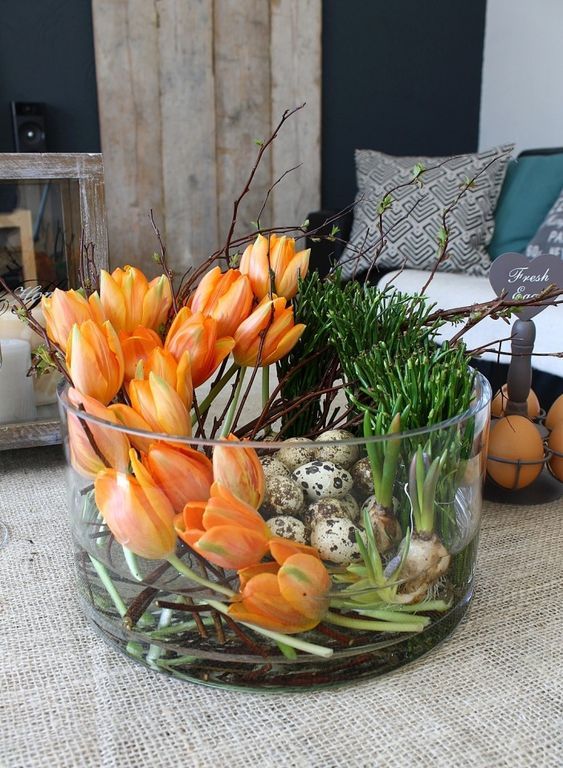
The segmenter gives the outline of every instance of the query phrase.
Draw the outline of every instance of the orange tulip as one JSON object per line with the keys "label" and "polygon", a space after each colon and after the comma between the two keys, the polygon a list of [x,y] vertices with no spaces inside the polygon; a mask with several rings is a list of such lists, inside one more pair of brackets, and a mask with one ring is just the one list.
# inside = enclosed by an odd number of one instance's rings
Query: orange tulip
{"label": "orange tulip", "polygon": [[230,269],[223,273],[219,267],[215,267],[202,278],[196,290],[190,303],[192,313],[200,312],[205,316],[214,318],[217,322],[217,336],[222,337],[233,336],[238,326],[250,313],[254,297],[248,276],[242,275],[238,269]]}
{"label": "orange tulip", "polygon": [[[270,365],[286,355],[298,341],[305,328],[304,324],[294,324],[293,311],[292,307],[286,307],[286,299],[282,297],[270,300],[264,299],[247,319],[238,328],[235,334],[235,346],[233,352],[234,359],[240,366]],[[266,334],[262,347],[260,360],[258,360],[261,344],[261,333],[266,330]]]}
{"label": "orange tulip", "polygon": [[117,331],[133,332],[140,325],[157,332],[165,325],[172,302],[172,294],[169,281],[164,274],[149,282],[142,271],[128,265],[123,268],[117,268],[110,274],[102,269],[100,275],[100,300],[105,314]]}
{"label": "orange tulip", "polygon": [[241,599],[229,606],[229,614],[237,620],[251,623],[264,628],[288,634],[293,634],[314,629],[328,609],[328,594],[330,587],[330,578],[325,567],[318,558],[307,554],[293,554],[276,570],[268,563],[256,567],[253,575],[248,578],[244,571],[241,583]]}
{"label": "orange tulip", "polygon": [[[116,403],[109,406],[110,412],[114,414],[118,422],[129,429],[134,430],[143,431],[149,433],[152,431],[150,426],[144,418],[131,407],[123,403]],[[127,432],[130,443],[138,450],[144,452],[148,451],[150,446],[153,441],[152,437],[146,438]]]}
{"label": "orange tulip", "polygon": [[175,553],[176,537],[174,526],[174,513],[169,500],[156,484],[150,474],[138,459],[135,451],[131,449],[130,458],[133,474],[126,474],[109,468],[99,473],[95,481],[95,500],[101,515],[118,542],[139,556],[151,559],[164,559]]}
{"label": "orange tulip", "polygon": [[298,286],[298,278],[303,279],[307,273],[309,264],[310,248],[295,253],[295,239],[287,236],[279,236],[272,234],[270,240],[270,267],[275,275],[275,293],[288,299],[293,298],[297,292]]}
{"label": "orange tulip", "polygon": [[[129,442],[125,434],[111,428],[83,419],[69,412],[68,419],[68,433],[70,460],[73,467],[81,474],[88,477],[94,478],[98,472],[110,467],[122,472],[127,471],[129,460]],[[68,399],[75,408],[80,409],[93,416],[115,424],[120,424],[117,418],[111,411],[95,399],[81,394],[75,388],[70,388],[68,392]]]}
{"label": "orange tulip", "polygon": [[232,434],[226,438],[225,445],[216,446],[213,451],[213,473],[215,481],[231,491],[237,498],[257,509],[263,501],[265,490],[265,478],[262,466],[254,449],[246,447]]}
{"label": "orange tulip", "polygon": [[92,294],[88,300],[79,292],[74,290],[64,291],[57,288],[51,295],[42,298],[41,305],[46,323],[46,330],[50,339],[66,352],[69,336],[74,324],[80,324],[88,320],[93,320],[101,324],[105,318],[97,294]]}
{"label": "orange tulip", "polygon": [[157,333],[149,328],[138,326],[133,332],[119,331],[119,337],[124,356],[125,376],[125,380],[128,381],[135,377],[137,366],[140,361],[146,361],[152,351],[162,347],[162,343],[160,338]]}
{"label": "orange tulip", "polygon": [[217,321],[210,317],[205,317],[200,311],[193,314],[189,308],[185,307],[179,311],[170,328],[165,343],[165,347],[178,361],[184,352],[188,351],[190,358],[193,386],[197,387],[209,378],[234,347],[234,339],[229,336],[218,338],[217,329]]}
{"label": "orange tulip", "polygon": [[242,256],[240,266],[240,272],[249,276],[254,294],[259,300],[272,293],[290,299],[294,297],[297,292],[299,275],[303,279],[307,273],[309,264],[310,249],[295,252],[295,239],[287,236],[279,236],[272,234],[269,241],[264,236],[259,235],[254,243],[248,246]]}
{"label": "orange tulip", "polygon": [[260,300],[270,293],[272,289],[272,281],[271,268],[269,256],[269,243],[267,238],[259,234],[254,242],[248,245],[241,258],[240,265],[240,273],[248,275],[254,295]]}
{"label": "orange tulip", "polygon": [[[175,359],[169,351],[159,347],[153,349],[142,366],[142,375],[138,375],[137,378],[147,378],[151,372],[167,381],[169,385],[175,389],[189,412],[192,406],[193,391],[189,353],[183,352],[177,364]],[[141,373],[140,369],[137,374]]]}
{"label": "orange tulip", "polygon": [[147,380],[133,379],[129,385],[129,393],[133,409],[145,419],[152,431],[175,435],[191,435],[191,421],[189,413],[180,396],[167,381],[151,372]]}
{"label": "orange tulip", "polygon": [[239,499],[218,483],[214,483],[211,489],[211,496],[207,502],[195,502],[186,504],[181,515],[176,516],[176,530],[180,538],[210,562],[227,569],[239,569],[257,564],[267,551],[270,532],[264,520],[254,508]]}
{"label": "orange tulip", "polygon": [[66,364],[74,385],[81,393],[93,397],[106,405],[113,399],[123,384],[124,374],[124,359],[119,339],[111,324],[107,320],[101,327],[92,320],[87,320],[79,325],[74,325],[70,334],[66,354]]}
{"label": "orange tulip", "polygon": [[177,513],[181,512],[188,502],[208,500],[213,479],[212,465],[210,460],[202,453],[188,447],[162,442],[152,444],[143,461],[146,467],[168,497]]}

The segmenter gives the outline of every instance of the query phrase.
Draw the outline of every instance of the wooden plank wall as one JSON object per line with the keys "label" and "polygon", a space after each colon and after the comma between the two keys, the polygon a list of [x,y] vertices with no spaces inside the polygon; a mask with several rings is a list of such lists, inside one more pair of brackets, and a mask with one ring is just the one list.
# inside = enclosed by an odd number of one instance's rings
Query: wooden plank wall
{"label": "wooden plank wall", "polygon": [[151,257],[156,245],[147,214],[152,207],[167,244],[171,266],[177,273],[201,261],[224,241],[232,213],[232,204],[242,188],[258,150],[254,140],[267,137],[285,110],[305,101],[308,106],[288,123],[256,176],[255,185],[239,210],[238,233],[251,230],[267,189],[283,172],[302,161],[303,165],[272,191],[270,208],[261,222],[282,225],[301,224],[307,213],[320,205],[321,37],[321,0],[101,0],[92,0],[99,108],[106,183],[111,264],[134,263],[155,272]]}

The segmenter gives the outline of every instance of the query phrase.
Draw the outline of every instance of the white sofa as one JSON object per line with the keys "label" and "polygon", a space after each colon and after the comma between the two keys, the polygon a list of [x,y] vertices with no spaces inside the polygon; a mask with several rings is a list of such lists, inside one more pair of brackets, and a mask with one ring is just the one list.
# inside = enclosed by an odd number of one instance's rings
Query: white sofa
{"label": "white sofa", "polygon": [[[487,277],[474,277],[456,273],[437,272],[425,293],[441,310],[464,306],[470,302],[479,303],[496,297]],[[536,328],[536,339],[533,353],[544,353],[563,352],[563,304],[547,308],[533,318]],[[510,336],[511,326],[503,321],[486,318],[464,335],[465,341],[469,349],[476,349],[487,345],[499,347],[493,343]],[[427,280],[430,273],[420,270],[405,270],[401,272],[391,272],[383,275],[378,284],[383,286],[390,282],[400,291],[408,293],[419,293]],[[563,378],[563,357],[533,356],[532,367],[537,370]],[[500,356],[495,352],[487,352],[482,355],[482,359],[506,363],[510,363],[510,342],[505,341],[500,348],[506,352]],[[442,338],[450,338],[461,328],[448,323],[441,332]]]}

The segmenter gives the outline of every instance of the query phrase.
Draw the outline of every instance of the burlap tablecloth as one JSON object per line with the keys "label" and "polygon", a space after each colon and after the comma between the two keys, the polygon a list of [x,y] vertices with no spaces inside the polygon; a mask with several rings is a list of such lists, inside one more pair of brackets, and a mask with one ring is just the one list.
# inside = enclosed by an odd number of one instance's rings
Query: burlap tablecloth
{"label": "burlap tablecloth", "polygon": [[166,678],[137,665],[110,649],[89,627],[76,606],[66,514],[62,451],[59,447],[0,453],[0,518],[10,527],[10,542],[0,553],[0,765],[4,768],[99,766],[106,768],[178,766],[276,766],[318,766],[324,768],[359,766],[492,766],[563,766],[563,501],[526,508],[487,504],[484,513],[476,595],[468,615],[449,640],[420,660],[388,676],[334,690],[283,695],[221,691]]}

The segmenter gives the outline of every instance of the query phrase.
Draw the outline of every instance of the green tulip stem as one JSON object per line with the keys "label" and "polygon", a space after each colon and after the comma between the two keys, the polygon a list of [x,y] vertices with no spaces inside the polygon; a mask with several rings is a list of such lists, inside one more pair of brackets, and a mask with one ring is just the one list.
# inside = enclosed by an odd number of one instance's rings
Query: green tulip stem
{"label": "green tulip stem", "polygon": [[357,619],[337,614],[328,611],[324,617],[324,621],[335,625],[352,629],[382,632],[418,632],[423,630],[425,625],[424,621],[417,623],[407,624],[400,622],[364,620],[365,619]]}
{"label": "green tulip stem", "polygon": [[[321,657],[326,658],[331,657],[333,653],[332,649],[304,641],[292,635],[288,635],[265,629],[253,624],[245,622],[237,622],[268,638],[273,640],[277,643],[281,643],[288,647]],[[207,600],[206,604],[224,614],[228,614],[228,611],[224,604],[213,600]]]}
{"label": "green tulip stem", "polygon": [[[209,408],[215,399],[239,368],[238,363],[233,363],[220,379],[210,390],[207,395],[199,405],[199,410],[200,414],[204,414]],[[192,427],[196,422],[198,417],[194,414],[192,417]]]}
{"label": "green tulip stem", "polygon": [[118,592],[105,566],[91,555],[88,556],[102,583],[120,616],[124,617],[127,611],[127,607]]}
{"label": "green tulip stem", "polygon": [[170,564],[180,573],[196,583],[213,591],[218,592],[228,597],[233,597],[236,593],[232,590],[217,583],[212,582],[198,575],[181,560],[175,555],[170,555],[167,559]]}
{"label": "green tulip stem", "polygon": [[239,370],[238,378],[234,393],[233,394],[231,402],[221,433],[221,437],[226,437],[230,432],[238,404],[247,367],[241,366]]}
{"label": "green tulip stem", "polygon": [[129,570],[134,579],[140,582],[143,581],[143,577],[138,566],[136,555],[131,550],[124,546],[122,546],[124,557]]}
{"label": "green tulip stem", "polygon": [[[147,663],[152,666],[160,657],[162,653],[162,648],[156,644],[151,644],[147,652],[146,659]],[[158,624],[158,629],[162,629],[169,626],[173,613],[171,609],[167,608],[162,608]]]}

